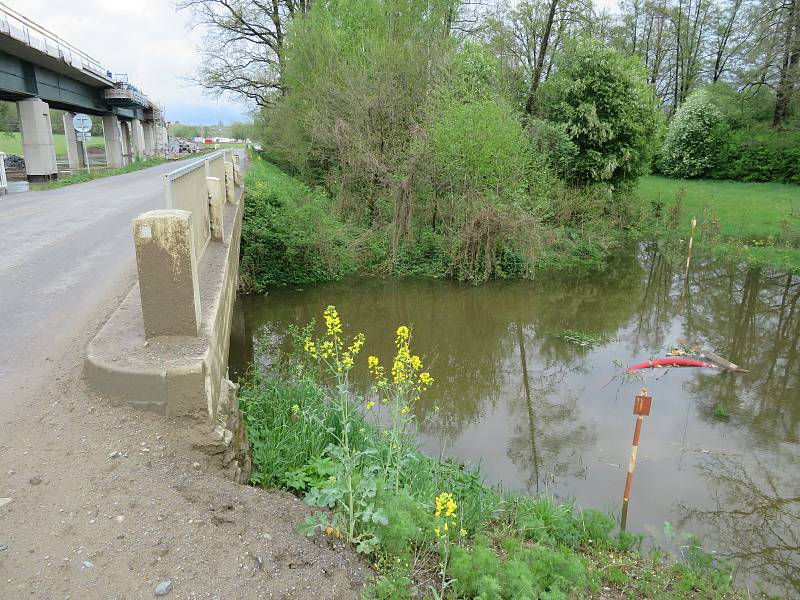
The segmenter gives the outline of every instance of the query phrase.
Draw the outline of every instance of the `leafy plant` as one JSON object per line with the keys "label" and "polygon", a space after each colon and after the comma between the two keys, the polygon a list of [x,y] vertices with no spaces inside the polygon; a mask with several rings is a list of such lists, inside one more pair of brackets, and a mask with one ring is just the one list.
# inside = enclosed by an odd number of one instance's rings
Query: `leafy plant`
{"label": "leafy plant", "polygon": [[603,334],[598,334],[587,332],[577,331],[568,329],[555,332],[552,333],[554,336],[576,345],[583,347],[588,347],[607,343],[613,339],[611,337]]}
{"label": "leafy plant", "polygon": [[724,116],[704,90],[697,90],[679,108],[669,125],[659,161],[659,168],[663,173],[673,177],[688,178],[702,176],[716,166],[720,149],[727,134]]}
{"label": "leafy plant", "polygon": [[568,182],[583,184],[602,182],[617,186],[634,181],[648,169],[659,124],[659,115],[655,97],[644,70],[638,59],[624,55],[598,41],[585,39],[568,45],[557,59],[558,69],[542,84],[538,103],[540,116],[550,122],[559,124],[577,149],[566,167]]}

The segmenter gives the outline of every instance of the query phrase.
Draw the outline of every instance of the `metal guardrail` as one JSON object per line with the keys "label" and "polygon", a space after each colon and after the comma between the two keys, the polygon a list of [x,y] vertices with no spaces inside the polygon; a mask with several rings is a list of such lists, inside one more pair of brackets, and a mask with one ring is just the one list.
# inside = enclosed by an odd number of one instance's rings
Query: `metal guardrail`
{"label": "metal guardrail", "polygon": [[62,60],[73,67],[88,71],[97,76],[110,80],[107,74],[108,70],[98,61],[54,33],[29,19],[0,1],[0,32],[25,43],[29,46],[58,59]]}
{"label": "metal guardrail", "polygon": [[224,163],[230,158],[231,150],[221,150],[212,153],[166,174],[164,178],[164,190],[167,209],[173,209],[184,210],[192,212],[192,236],[194,240],[196,259],[199,261],[211,236],[211,229],[208,186],[207,177],[221,177],[224,182]]}

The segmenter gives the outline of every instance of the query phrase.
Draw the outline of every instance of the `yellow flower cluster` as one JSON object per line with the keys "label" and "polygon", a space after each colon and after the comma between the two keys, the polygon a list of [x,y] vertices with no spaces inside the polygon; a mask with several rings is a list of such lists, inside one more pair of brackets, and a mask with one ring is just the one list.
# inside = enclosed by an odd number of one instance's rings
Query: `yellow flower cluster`
{"label": "yellow flower cluster", "polygon": [[388,384],[385,374],[385,369],[380,363],[379,358],[375,356],[368,356],[368,367],[370,374],[372,374],[376,382],[378,388],[384,387]]}
{"label": "yellow flower cluster", "polygon": [[[444,520],[443,525],[437,525],[434,530],[437,537],[445,537],[448,533],[451,527],[456,527],[458,516],[456,511],[458,507],[457,503],[451,493],[444,492],[435,497],[435,511],[434,516]],[[461,535],[465,535],[465,532],[462,528]]]}
{"label": "yellow flower cluster", "polygon": [[327,339],[315,340],[310,337],[304,338],[304,350],[314,359],[323,359],[329,368],[338,375],[345,373],[354,367],[356,357],[363,347],[365,342],[365,335],[361,332],[355,336],[350,346],[343,350],[343,342],[339,336],[342,332],[342,323],[335,306],[329,305],[323,313]]}
{"label": "yellow flower cluster", "polygon": [[334,336],[342,333],[341,321],[335,306],[330,305],[324,310],[323,315],[326,326],[327,335]]}

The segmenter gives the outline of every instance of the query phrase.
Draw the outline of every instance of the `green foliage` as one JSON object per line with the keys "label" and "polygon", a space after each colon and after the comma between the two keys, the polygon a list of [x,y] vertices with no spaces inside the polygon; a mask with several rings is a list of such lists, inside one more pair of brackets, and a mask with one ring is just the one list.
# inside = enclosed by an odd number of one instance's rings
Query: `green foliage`
{"label": "green foliage", "polygon": [[713,169],[718,162],[720,149],[727,134],[727,127],[723,114],[704,90],[697,90],[679,108],[670,123],[659,160],[659,169],[665,174],[673,177],[688,178],[701,176]]}
{"label": "green foliage", "polygon": [[777,132],[769,128],[748,128],[729,132],[719,147],[719,158],[715,166],[706,173],[707,177],[747,182],[775,182],[800,184],[800,132],[787,131]]}
{"label": "green foliage", "polygon": [[246,177],[246,197],[244,207],[240,269],[243,289],[256,292],[270,286],[281,286],[339,279],[354,268],[354,259],[345,228],[333,215],[327,194],[319,189],[312,189],[284,173],[265,161],[256,158],[252,163]]}
{"label": "green foliage", "polygon": [[437,186],[444,194],[473,195],[478,202],[496,199],[525,204],[529,202],[528,190],[536,175],[543,167],[542,160],[534,154],[525,136],[521,125],[510,105],[499,99],[488,99],[465,104],[456,104],[442,107],[434,116],[430,133],[432,158]]}
{"label": "green foliage", "polygon": [[606,343],[612,339],[608,336],[603,334],[597,334],[572,330],[561,330],[563,331],[552,332],[554,336],[576,345],[583,347],[585,347],[602,344]]}
{"label": "green foliage", "polygon": [[603,181],[616,187],[633,181],[648,169],[659,121],[657,106],[652,88],[647,82],[645,71],[636,58],[625,56],[597,41],[582,40],[568,46],[556,60],[557,70],[541,87],[538,109],[544,119],[562,125],[571,142],[577,147],[577,152],[568,164],[567,180],[583,184]]}

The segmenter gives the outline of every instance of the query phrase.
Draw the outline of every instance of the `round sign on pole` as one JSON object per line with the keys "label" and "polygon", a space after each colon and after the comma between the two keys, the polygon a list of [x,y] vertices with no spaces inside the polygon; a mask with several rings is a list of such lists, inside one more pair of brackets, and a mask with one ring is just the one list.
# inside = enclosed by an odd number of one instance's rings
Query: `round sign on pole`
{"label": "round sign on pole", "polygon": [[74,115],[73,120],[73,126],[76,131],[81,133],[85,133],[91,131],[92,125],[91,119],[87,115],[80,113]]}

